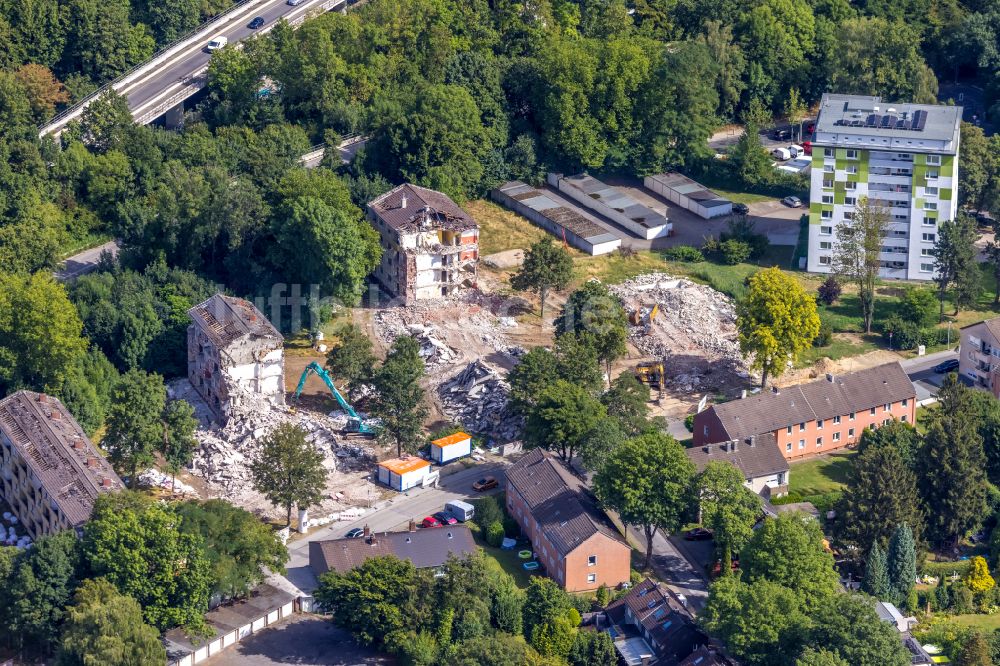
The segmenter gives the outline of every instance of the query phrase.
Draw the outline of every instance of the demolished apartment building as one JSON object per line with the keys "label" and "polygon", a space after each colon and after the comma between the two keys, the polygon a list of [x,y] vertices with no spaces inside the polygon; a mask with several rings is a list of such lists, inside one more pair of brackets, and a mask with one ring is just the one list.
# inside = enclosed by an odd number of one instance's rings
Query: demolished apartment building
{"label": "demolished apartment building", "polygon": [[192,385],[205,401],[219,422],[225,424],[242,392],[265,397],[272,405],[284,405],[284,380],[283,337],[265,316],[251,303],[243,299],[217,294],[187,311],[193,322],[188,329],[188,378]]}
{"label": "demolished apartment building", "polygon": [[383,250],[381,262],[373,275],[393,298],[402,299],[404,303],[453,295],[462,288],[476,285],[479,228],[474,220],[445,194],[410,184],[404,184],[369,202],[367,206],[368,216],[373,226],[379,233]]}

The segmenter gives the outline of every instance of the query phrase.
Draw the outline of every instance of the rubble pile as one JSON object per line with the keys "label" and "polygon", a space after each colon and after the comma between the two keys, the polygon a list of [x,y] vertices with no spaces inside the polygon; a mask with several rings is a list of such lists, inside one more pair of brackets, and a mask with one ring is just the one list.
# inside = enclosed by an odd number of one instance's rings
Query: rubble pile
{"label": "rubble pile", "polygon": [[477,359],[452,378],[438,386],[438,392],[444,412],[452,419],[474,433],[488,436],[500,442],[507,442],[519,438],[524,420],[512,412],[509,402],[510,388],[495,369]]}
{"label": "rubble pile", "polygon": [[730,298],[710,287],[661,273],[653,273],[639,276],[609,289],[622,300],[627,312],[646,311],[654,304],[659,304],[658,315],[651,321],[646,320],[629,327],[630,342],[643,354],[666,361],[666,383],[687,391],[707,388],[706,375],[727,371],[745,378],[746,365],[738,346],[734,304]]}
{"label": "rubble pile", "polygon": [[[231,415],[224,428],[203,418],[195,434],[199,444],[190,467],[191,473],[205,480],[213,497],[221,497],[246,508],[250,505],[268,508],[268,504],[253,490],[249,465],[262,440],[281,424],[287,422],[296,424],[307,433],[306,439],[324,455],[324,467],[328,470],[326,499],[321,504],[316,514],[340,510],[353,504],[344,493],[350,490],[348,475],[362,476],[370,472],[375,461],[375,454],[366,441],[347,438],[340,433],[346,423],[346,416],[337,411],[328,416],[273,405],[261,396],[240,390],[239,395],[233,392]],[[197,407],[200,398],[185,378],[171,384],[171,396],[188,400]]]}

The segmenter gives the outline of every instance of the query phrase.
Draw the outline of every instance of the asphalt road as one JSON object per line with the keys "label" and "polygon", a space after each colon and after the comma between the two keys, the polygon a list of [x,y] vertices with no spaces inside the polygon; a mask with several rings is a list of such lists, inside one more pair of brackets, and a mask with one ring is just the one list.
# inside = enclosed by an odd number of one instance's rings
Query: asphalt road
{"label": "asphalt road", "polygon": [[[901,361],[901,365],[914,385],[918,403],[936,395],[946,375],[933,372],[933,367],[945,360],[958,359],[959,355],[956,351],[947,350]],[[956,328],[953,333],[953,341],[958,344],[958,332]]]}
{"label": "asphalt road", "polygon": [[117,255],[119,248],[116,241],[110,241],[104,244],[83,251],[64,260],[62,269],[55,272],[56,279],[63,282],[72,280],[96,269],[101,255],[105,250]]}
{"label": "asphalt road", "polygon": [[472,490],[472,484],[483,476],[492,475],[501,480],[503,465],[497,463],[479,464],[441,477],[440,488],[427,488],[413,489],[397,496],[387,504],[353,522],[338,522],[312,532],[301,538],[289,542],[288,547],[290,559],[286,567],[288,579],[303,591],[309,593],[317,586],[317,582],[308,565],[308,542],[341,538],[352,528],[368,525],[373,532],[397,531],[406,529],[411,518],[418,522],[424,517],[441,510],[448,501],[459,499],[469,500],[483,495]]}

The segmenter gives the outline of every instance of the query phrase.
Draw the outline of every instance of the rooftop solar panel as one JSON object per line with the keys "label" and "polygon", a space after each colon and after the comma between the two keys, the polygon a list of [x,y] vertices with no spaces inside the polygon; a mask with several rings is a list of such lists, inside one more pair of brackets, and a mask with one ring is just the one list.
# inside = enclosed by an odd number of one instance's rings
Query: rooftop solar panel
{"label": "rooftop solar panel", "polygon": [[866,120],[866,125],[869,127],[875,127],[877,120],[877,114],[869,114]]}

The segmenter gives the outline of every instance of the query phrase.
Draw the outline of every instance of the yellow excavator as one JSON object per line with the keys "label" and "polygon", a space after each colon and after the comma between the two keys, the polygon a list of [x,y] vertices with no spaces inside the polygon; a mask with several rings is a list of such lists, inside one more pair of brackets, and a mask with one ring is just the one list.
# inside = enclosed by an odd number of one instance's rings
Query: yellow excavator
{"label": "yellow excavator", "polygon": [[641,382],[662,393],[664,386],[664,366],[662,362],[644,362],[637,365],[635,369],[635,375]]}
{"label": "yellow excavator", "polygon": [[629,314],[629,322],[634,326],[644,325],[649,326],[659,313],[659,304],[656,303],[651,306],[641,306]]}

